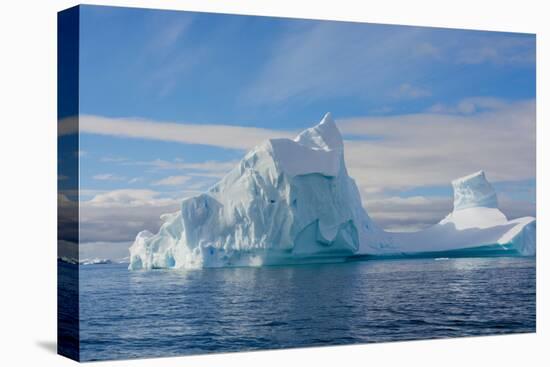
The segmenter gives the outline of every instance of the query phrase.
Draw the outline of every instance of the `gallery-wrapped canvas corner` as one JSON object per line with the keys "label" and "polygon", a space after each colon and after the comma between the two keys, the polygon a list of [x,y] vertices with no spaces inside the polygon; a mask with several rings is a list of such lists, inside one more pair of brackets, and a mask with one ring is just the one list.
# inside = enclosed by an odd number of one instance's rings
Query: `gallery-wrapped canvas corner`
{"label": "gallery-wrapped canvas corner", "polygon": [[535,35],[498,32],[98,6],[78,6],[58,13],[58,353],[79,361],[121,359],[535,332],[536,324]]}

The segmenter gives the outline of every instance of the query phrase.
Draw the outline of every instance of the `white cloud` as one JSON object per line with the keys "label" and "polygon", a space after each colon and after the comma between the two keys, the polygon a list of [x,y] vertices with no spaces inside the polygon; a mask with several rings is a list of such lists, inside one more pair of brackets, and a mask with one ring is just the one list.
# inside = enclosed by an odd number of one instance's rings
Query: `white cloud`
{"label": "white cloud", "polygon": [[122,176],[117,175],[115,174],[109,173],[106,173],[102,174],[97,174],[91,177],[95,180],[106,181],[120,181],[126,179]]}
{"label": "white cloud", "polygon": [[434,105],[428,109],[428,112],[448,114],[471,114],[482,111],[503,109],[507,107],[507,103],[501,99],[490,97],[469,97],[471,98],[466,98],[460,101],[455,105],[451,105],[439,103]]}
{"label": "white cloud", "polygon": [[[245,100],[264,104],[282,103],[295,99],[307,102],[335,97],[361,97],[372,101],[396,93],[392,87],[399,84],[404,78],[417,88],[418,81],[428,81],[429,91],[425,86],[417,91],[407,88],[400,93],[416,98],[429,96],[434,84],[443,85],[452,89],[455,78],[450,79],[448,73],[461,72],[462,64],[525,65],[535,65],[535,40],[533,36],[497,34],[488,35],[483,32],[464,32],[456,30],[439,30],[415,27],[392,27],[331,22],[322,22],[306,26],[289,27],[273,45],[270,56],[256,77],[243,94]],[[447,66],[442,73],[441,65]]]}
{"label": "white cloud", "polygon": [[[80,132],[129,138],[157,140],[190,144],[200,144],[232,149],[247,150],[269,138],[291,137],[296,134],[286,131],[259,128],[225,125],[201,124],[191,124],[167,122],[158,122],[149,120],[126,118],[112,118],[89,115],[81,115],[79,124]],[[70,118],[60,121],[59,134],[73,133],[77,131],[72,129],[73,119]]]}
{"label": "white cloud", "polygon": [[152,185],[159,186],[177,186],[182,185],[188,181],[189,181],[191,177],[182,175],[178,175],[180,176],[169,176],[159,180],[152,183]]}
{"label": "white cloud", "polygon": [[414,99],[431,96],[431,92],[427,89],[415,86],[408,83],[402,83],[396,90],[391,93],[394,98],[403,99]]}
{"label": "white cloud", "polygon": [[115,156],[108,156],[106,157],[102,157],[101,160],[103,162],[113,163],[117,163],[124,162],[128,160],[129,159],[125,157]]}
{"label": "white cloud", "polygon": [[[142,53],[136,57],[135,64],[139,69],[148,71],[142,73],[142,83],[149,89],[155,92],[161,98],[170,94],[180,85],[183,78],[193,72],[203,61],[208,50],[207,46],[193,46],[186,37],[188,31],[193,25],[193,15],[189,13],[181,13],[169,18],[163,17],[154,17],[150,18],[153,23],[151,28],[152,32],[149,34],[149,38],[143,41]],[[149,70],[151,66],[155,66],[153,71]],[[190,53],[194,57],[189,57]]]}
{"label": "white cloud", "polygon": [[93,207],[109,208],[124,207],[151,206],[162,206],[174,204],[176,202],[174,199],[166,198],[161,198],[159,192],[153,190],[143,189],[121,189],[99,193],[90,200],[81,202],[81,205]]}
{"label": "white cloud", "polygon": [[465,46],[460,49],[456,58],[457,62],[461,64],[480,64],[484,63],[505,64],[534,64],[536,59],[536,53],[534,37],[512,36],[505,36],[497,38],[493,37],[489,38],[482,37],[472,40]]}
{"label": "white cloud", "polygon": [[134,184],[140,182],[144,181],[143,180],[143,177],[135,177],[131,178],[128,182],[130,184]]}
{"label": "white cloud", "polygon": [[416,47],[415,51],[418,55],[431,57],[435,59],[440,59],[442,56],[441,50],[433,44],[429,42],[420,42]]}
{"label": "white cloud", "polygon": [[166,16],[161,20],[163,23],[154,28],[159,30],[156,33],[152,34],[148,42],[147,48],[147,52],[164,53],[172,50],[183,37],[190,28],[193,22],[193,16],[185,14],[181,14],[174,19],[166,23]]}
{"label": "white cloud", "polygon": [[430,185],[445,185],[455,178],[481,169],[485,170],[491,182],[529,179],[535,177],[535,101],[530,101],[502,103],[499,108],[466,115],[435,113],[424,113],[376,117],[367,117],[339,120],[338,125],[344,134],[371,136],[379,138],[374,140],[345,141],[346,162],[350,172],[364,192],[375,192],[385,190],[401,190]]}
{"label": "white cloud", "polygon": [[215,161],[193,162],[186,162],[182,160],[176,160],[170,161],[159,159],[149,161],[141,161],[133,162],[130,164],[148,166],[156,170],[185,170],[188,175],[192,176],[215,177],[219,178],[225,175],[240,162],[236,160],[226,161]]}
{"label": "white cloud", "polygon": [[398,27],[389,28],[372,25],[360,25],[351,23],[321,22],[308,26],[290,27],[280,40],[274,44],[270,59],[262,68],[258,76],[244,93],[243,97],[247,100],[260,103],[281,103],[293,98],[309,100],[340,96],[374,95],[389,92],[386,86],[395,85],[398,76],[409,75],[417,75],[421,73],[419,60],[428,57],[432,58],[437,47],[426,42],[429,30],[418,28],[410,28],[405,31]]}
{"label": "white cloud", "polygon": [[200,179],[195,178],[191,183],[186,184],[185,189],[191,191],[202,192],[206,191],[211,187],[218,182],[219,182],[219,177],[202,176],[202,175],[198,178]]}
{"label": "white cloud", "polygon": [[180,198],[168,197],[157,191],[142,189],[142,190],[123,189],[96,193],[91,200],[80,200],[80,242],[119,242],[132,241],[138,232],[145,230],[157,232],[161,224],[160,216],[165,213],[169,213],[177,211],[183,197],[193,194],[189,192],[182,192]]}

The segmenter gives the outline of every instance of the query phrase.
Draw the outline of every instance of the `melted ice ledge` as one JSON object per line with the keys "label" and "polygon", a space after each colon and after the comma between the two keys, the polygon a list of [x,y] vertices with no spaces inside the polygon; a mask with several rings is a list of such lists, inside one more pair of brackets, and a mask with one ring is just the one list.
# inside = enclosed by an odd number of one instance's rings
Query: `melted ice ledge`
{"label": "melted ice ledge", "polygon": [[498,208],[496,194],[482,171],[453,181],[454,195],[454,210],[439,223],[422,231],[410,233],[388,233],[376,226],[362,206],[358,189],[353,179],[348,176],[344,161],[343,140],[331,116],[327,114],[317,126],[306,130],[293,139],[270,139],[251,150],[232,171],[207,192],[183,200],[180,211],[162,216],[163,223],[158,233],[140,232],[130,250],[130,269],[222,267],[344,261],[354,256],[433,256],[471,251],[478,253],[501,253],[530,256],[535,254],[535,218],[527,217],[509,221]]}

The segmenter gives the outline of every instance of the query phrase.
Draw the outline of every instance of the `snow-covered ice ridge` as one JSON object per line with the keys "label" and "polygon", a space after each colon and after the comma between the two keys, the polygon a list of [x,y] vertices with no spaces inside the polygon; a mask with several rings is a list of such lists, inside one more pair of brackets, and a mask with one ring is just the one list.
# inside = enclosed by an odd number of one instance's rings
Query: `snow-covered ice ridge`
{"label": "snow-covered ice ridge", "polygon": [[270,139],[255,147],[217,184],[205,193],[184,199],[178,212],[161,216],[163,223],[157,235],[147,231],[140,232],[130,249],[130,269],[224,267],[344,261],[357,256],[435,256],[471,251],[478,253],[501,253],[530,256],[535,254],[535,218],[527,217],[509,221],[498,208],[496,195],[482,171],[453,181],[455,195],[454,210],[439,223],[422,231],[410,233],[386,233],[372,221],[361,204],[360,195],[354,180],[348,175],[344,160],[343,140],[329,112],[319,124],[302,132],[294,139]]}

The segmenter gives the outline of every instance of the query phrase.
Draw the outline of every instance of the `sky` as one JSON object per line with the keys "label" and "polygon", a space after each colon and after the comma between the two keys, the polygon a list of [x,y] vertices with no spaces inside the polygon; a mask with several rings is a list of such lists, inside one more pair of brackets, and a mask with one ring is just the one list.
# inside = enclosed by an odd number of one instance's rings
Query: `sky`
{"label": "sky", "polygon": [[[80,6],[80,38],[79,85],[81,242],[90,248],[115,249],[122,255],[139,230],[158,231],[160,214],[177,211],[182,198],[207,190],[236,164],[250,148],[271,137],[291,137],[318,122],[330,110],[344,138],[346,164],[361,193],[363,204],[371,217],[384,228],[395,231],[417,230],[436,223],[452,210],[452,179],[483,169],[497,191],[501,208],[509,218],[535,214],[535,70],[536,40],[534,35],[510,33],[187,12],[92,6]],[[71,133],[70,116],[60,121],[60,136]],[[59,184],[62,189],[64,176],[60,171]]]}

